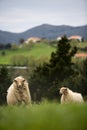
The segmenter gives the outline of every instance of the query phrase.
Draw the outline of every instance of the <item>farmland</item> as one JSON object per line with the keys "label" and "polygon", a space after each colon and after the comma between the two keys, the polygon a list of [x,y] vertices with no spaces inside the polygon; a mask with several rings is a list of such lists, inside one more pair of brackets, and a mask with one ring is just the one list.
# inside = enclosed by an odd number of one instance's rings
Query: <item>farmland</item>
{"label": "farmland", "polygon": [[[50,57],[51,52],[55,50],[56,49],[46,44],[44,44],[40,43],[42,44],[37,44],[32,47],[29,47],[25,46],[21,48],[13,49],[9,50],[1,50],[0,53],[0,64],[11,64],[11,59],[15,56],[20,55],[27,56],[25,57],[33,56],[37,59],[43,56],[46,57]],[[1,55],[3,51],[5,52],[5,55]]]}
{"label": "farmland", "polygon": [[[27,46],[23,45],[23,47],[20,47],[19,45],[15,48],[17,49],[10,49],[0,50],[0,64],[6,64],[4,65],[8,64],[7,65],[11,64],[10,65],[12,64],[12,60],[15,56],[22,55],[26,57],[31,57],[29,56],[33,57],[32,56],[36,58],[34,59],[42,58],[40,57],[45,57],[49,58],[51,53],[51,52],[55,51],[56,48],[48,44],[46,44],[42,42],[41,43],[33,45],[34,46]],[[87,53],[87,42],[81,42],[83,43],[76,42],[72,42],[70,43],[72,47],[75,46],[78,48],[78,53]],[[3,54],[4,51],[4,56]]]}

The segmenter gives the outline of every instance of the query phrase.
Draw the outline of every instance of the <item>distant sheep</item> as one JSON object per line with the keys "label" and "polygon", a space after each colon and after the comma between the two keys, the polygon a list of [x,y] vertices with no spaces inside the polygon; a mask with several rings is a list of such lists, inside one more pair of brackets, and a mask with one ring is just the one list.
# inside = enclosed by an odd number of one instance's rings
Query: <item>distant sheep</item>
{"label": "distant sheep", "polygon": [[16,77],[10,87],[8,88],[7,93],[7,104],[10,105],[21,104],[22,103],[27,104],[31,104],[31,97],[28,85],[28,82],[21,76],[17,76],[19,77]]}
{"label": "distant sheep", "polygon": [[79,93],[71,91],[69,88],[63,87],[61,88],[60,89],[60,94],[62,94],[61,99],[61,104],[68,103],[83,103],[84,101],[82,95]]}

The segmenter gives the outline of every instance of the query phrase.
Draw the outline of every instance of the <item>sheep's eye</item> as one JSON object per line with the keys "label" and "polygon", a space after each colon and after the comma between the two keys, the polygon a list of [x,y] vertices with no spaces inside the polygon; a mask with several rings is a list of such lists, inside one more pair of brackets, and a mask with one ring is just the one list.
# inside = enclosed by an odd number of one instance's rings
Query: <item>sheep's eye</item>
{"label": "sheep's eye", "polygon": [[24,83],[25,82],[25,78],[22,82]]}
{"label": "sheep's eye", "polygon": [[14,81],[17,85],[17,81],[15,80]]}

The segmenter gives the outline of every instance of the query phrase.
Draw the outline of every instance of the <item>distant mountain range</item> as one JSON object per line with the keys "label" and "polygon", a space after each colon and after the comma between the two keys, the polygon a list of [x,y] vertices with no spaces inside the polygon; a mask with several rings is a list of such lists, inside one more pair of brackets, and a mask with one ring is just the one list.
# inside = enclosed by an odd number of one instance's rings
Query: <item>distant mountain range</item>
{"label": "distant mountain range", "polygon": [[66,34],[68,37],[72,35],[79,35],[85,38],[86,40],[87,38],[87,25],[81,26],[76,27],[63,25],[59,26],[52,25],[46,24],[42,24],[42,25],[34,27],[24,32],[20,33],[13,33],[4,31],[0,31],[0,43],[18,43],[21,38],[25,39],[25,40],[30,37],[37,37],[51,39],[55,39],[60,36],[62,36]]}

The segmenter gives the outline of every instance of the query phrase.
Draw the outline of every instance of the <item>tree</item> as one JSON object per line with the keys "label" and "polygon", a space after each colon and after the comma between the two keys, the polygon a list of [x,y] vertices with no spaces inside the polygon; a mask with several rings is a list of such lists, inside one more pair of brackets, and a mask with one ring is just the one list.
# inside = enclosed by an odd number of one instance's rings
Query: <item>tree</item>
{"label": "tree", "polygon": [[6,49],[11,49],[12,46],[11,43],[7,43],[5,46]]}
{"label": "tree", "polygon": [[53,77],[55,78],[57,77],[61,80],[65,79],[65,78],[74,73],[73,66],[74,64],[72,62],[72,58],[75,54],[77,50],[77,49],[76,47],[72,48],[71,47],[69,41],[66,36],[63,36],[61,40],[59,42],[57,46],[56,52],[52,52],[49,65],[49,71],[52,76],[53,79]]}
{"label": "tree", "polygon": [[6,54],[5,50],[4,52],[3,50],[1,53],[2,56],[5,56]]}
{"label": "tree", "polygon": [[82,91],[82,94],[85,96],[87,96],[87,57],[83,62],[83,64],[81,74],[81,87],[80,87]]}
{"label": "tree", "polygon": [[51,53],[51,57],[48,63],[44,63],[43,65],[36,68],[36,70],[35,70],[33,75],[30,80],[31,82],[31,87],[33,87],[35,91],[36,90],[39,88],[41,96],[41,97],[45,97],[51,99],[58,97],[58,86],[59,88],[61,84],[62,84],[64,80],[73,75],[74,75],[74,68],[73,70],[74,63],[72,63],[72,58],[76,52],[77,50],[77,48],[75,47],[73,48],[71,47],[69,42],[66,36],[63,36],[61,40],[59,42],[57,46],[56,51]]}
{"label": "tree", "polygon": [[19,40],[20,45],[21,44],[23,44],[25,40],[22,38]]}
{"label": "tree", "polygon": [[7,91],[8,88],[11,83],[11,81],[10,77],[8,73],[8,69],[6,67],[2,67],[1,69],[0,67],[0,104],[5,104],[6,103],[6,99]]}

